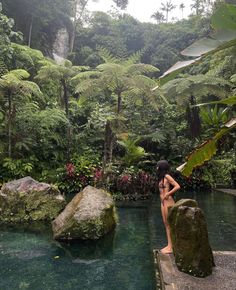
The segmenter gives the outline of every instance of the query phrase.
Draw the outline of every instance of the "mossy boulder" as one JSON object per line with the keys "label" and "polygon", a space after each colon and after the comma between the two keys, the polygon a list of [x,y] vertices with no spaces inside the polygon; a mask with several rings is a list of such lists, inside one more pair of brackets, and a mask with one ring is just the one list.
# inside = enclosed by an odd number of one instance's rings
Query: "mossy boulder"
{"label": "mossy boulder", "polygon": [[46,183],[41,183],[37,181],[30,177],[26,177],[18,180],[11,181],[3,185],[0,194],[0,223],[14,223],[36,221],[51,221],[62,211],[66,204],[64,197],[60,193],[56,187]]}
{"label": "mossy boulder", "polygon": [[100,238],[113,229],[116,225],[117,220],[115,206],[112,198],[110,194],[104,190],[95,188],[88,185],[84,190],[77,194],[72,200],[66,207],[62,213],[52,222],[52,227],[55,239],[60,240],[67,240],[78,239],[87,240],[85,239],[95,240]]}
{"label": "mossy boulder", "polygon": [[192,200],[185,200],[187,199],[178,201],[173,207],[169,208],[168,219],[170,227],[174,255],[176,264],[179,270],[186,273],[199,277],[206,277],[212,273],[212,268],[214,265],[212,250],[209,243],[206,220],[202,211],[197,205],[196,201]]}

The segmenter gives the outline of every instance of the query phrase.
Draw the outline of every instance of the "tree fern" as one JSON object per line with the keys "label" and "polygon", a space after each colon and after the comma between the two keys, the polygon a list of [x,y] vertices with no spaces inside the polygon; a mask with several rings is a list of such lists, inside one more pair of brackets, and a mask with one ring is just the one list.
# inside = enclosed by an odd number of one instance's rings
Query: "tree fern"
{"label": "tree fern", "polygon": [[125,66],[130,66],[134,64],[140,63],[141,57],[143,53],[142,51],[138,51],[136,52],[131,55],[126,59],[121,62],[122,65]]}
{"label": "tree fern", "polygon": [[112,55],[105,47],[97,46],[98,53],[101,58],[107,63],[119,63],[120,61],[121,60],[117,58]]}
{"label": "tree fern", "polygon": [[131,64],[131,65],[127,67],[127,71],[128,75],[129,73],[133,75],[134,74],[143,74],[148,75],[153,74],[159,72],[159,69],[153,66],[152,65],[139,63],[140,64]]}
{"label": "tree fern", "polygon": [[165,84],[160,89],[167,98],[171,100],[171,99],[176,100],[179,104],[187,103],[191,94],[196,98],[198,102],[201,101],[206,101],[209,96],[215,96],[216,99],[220,99],[224,98],[228,96],[232,87],[231,83],[222,78],[204,75],[198,75],[194,76],[189,76],[172,80]]}

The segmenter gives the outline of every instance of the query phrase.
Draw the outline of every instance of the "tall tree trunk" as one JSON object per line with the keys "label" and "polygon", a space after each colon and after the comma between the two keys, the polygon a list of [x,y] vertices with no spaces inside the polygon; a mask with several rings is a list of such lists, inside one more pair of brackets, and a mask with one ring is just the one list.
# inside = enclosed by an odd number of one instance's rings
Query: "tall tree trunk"
{"label": "tall tree trunk", "polygon": [[196,106],[196,100],[194,96],[191,96],[189,102],[189,104],[186,110],[186,116],[188,123],[189,134],[191,138],[196,138],[200,135],[201,131],[201,122],[199,114],[199,110],[200,111],[198,107],[194,107],[195,104]]}
{"label": "tall tree trunk", "polygon": [[103,172],[105,172],[108,164],[110,164],[112,161],[113,153],[114,139],[114,135],[111,128],[111,124],[109,120],[108,122],[107,120],[105,130],[104,147],[103,164]]}
{"label": "tall tree trunk", "polygon": [[8,97],[8,157],[11,158],[12,156],[12,92],[9,92]]}
{"label": "tall tree trunk", "polygon": [[31,19],[29,29],[28,42],[28,46],[31,47],[32,32],[33,24],[33,16],[31,16]]}
{"label": "tall tree trunk", "polygon": [[121,111],[122,107],[122,99],[121,92],[118,92],[117,94],[118,98],[117,107],[117,114],[119,115]]}
{"label": "tall tree trunk", "polygon": [[70,42],[70,53],[72,53],[74,49],[74,45],[76,33],[76,30],[78,22],[81,20],[85,9],[89,1],[90,0],[87,0],[85,1],[83,6],[81,8],[80,14],[77,18],[77,5],[78,1],[76,0],[75,1],[75,13],[74,17],[73,26]]}
{"label": "tall tree trunk", "polygon": [[72,129],[69,119],[69,102],[67,90],[67,85],[65,80],[64,79],[60,82],[62,82],[63,90],[63,99],[64,105],[66,116],[68,120],[67,135],[67,143],[66,158],[68,162],[70,161],[71,157],[71,147]]}
{"label": "tall tree trunk", "polygon": [[63,98],[64,106],[67,119],[69,116],[69,103],[67,91],[67,85],[65,80],[64,79],[60,82],[62,82],[63,90]]}

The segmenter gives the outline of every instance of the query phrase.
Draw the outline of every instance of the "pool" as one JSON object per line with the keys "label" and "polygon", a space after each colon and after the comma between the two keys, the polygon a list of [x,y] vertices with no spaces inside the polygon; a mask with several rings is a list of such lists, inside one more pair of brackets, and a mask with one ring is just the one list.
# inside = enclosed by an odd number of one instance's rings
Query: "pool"
{"label": "pool", "polygon": [[[175,195],[175,199],[176,201],[182,198],[187,198],[194,199],[198,202],[199,206],[203,211],[206,218],[208,229],[210,244],[213,250],[232,251],[236,251],[236,197],[232,195],[221,193],[223,192],[208,191],[210,192],[180,192]],[[155,219],[152,224],[156,224],[159,229],[159,232],[155,234],[155,244],[159,248],[164,247],[166,242],[164,228],[159,213],[152,218]],[[159,202],[156,206],[156,212],[160,211],[160,207]]]}
{"label": "pool", "polygon": [[142,207],[140,208],[119,208],[118,212],[119,216],[119,224],[116,230],[102,239],[96,242],[77,242],[69,245],[56,242],[52,240],[50,228],[46,227],[33,227],[29,229],[2,228],[0,232],[0,272],[1,276],[0,285],[1,290],[29,289],[36,290],[66,290],[78,289],[85,290],[154,290],[156,285],[148,222],[148,208]]}
{"label": "pool", "polygon": [[[0,285],[0,290],[14,290],[19,289],[42,290],[150,290],[156,289],[155,273],[152,250],[166,245],[164,227],[161,220],[159,196],[154,196],[153,201],[149,204],[145,202],[131,203],[126,207],[118,208],[119,224],[115,231],[98,241],[76,242],[69,244],[56,242],[52,238],[50,227],[40,224],[30,226],[26,229],[22,227],[0,227],[0,272],[1,276]],[[176,198],[195,198],[206,215],[210,240],[213,250],[236,250],[236,197],[216,192],[207,193],[177,193]]]}

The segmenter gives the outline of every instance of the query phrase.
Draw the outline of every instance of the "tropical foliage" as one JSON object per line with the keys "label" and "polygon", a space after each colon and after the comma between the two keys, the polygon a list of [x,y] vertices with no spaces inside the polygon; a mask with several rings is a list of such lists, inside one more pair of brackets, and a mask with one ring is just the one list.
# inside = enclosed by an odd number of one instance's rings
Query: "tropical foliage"
{"label": "tropical foliage", "polygon": [[[235,137],[236,51],[234,45],[235,28],[230,19],[235,8],[231,5],[217,5],[210,19],[211,8],[210,3],[206,9],[201,5],[202,1],[193,1],[193,15],[188,19],[183,19],[174,23],[167,22],[170,10],[175,9],[171,1],[163,2],[163,11],[165,15],[165,23],[160,11],[152,14],[159,24],[141,23],[132,17],[117,10],[116,15],[99,12],[89,15],[87,9],[88,1],[43,0],[40,6],[38,1],[3,0],[4,11],[7,16],[0,12],[0,123],[0,183],[10,179],[22,177],[29,174],[38,179],[57,184],[62,191],[68,193],[75,193],[88,184],[104,186],[117,194],[117,198],[129,198],[135,192],[135,198],[147,198],[156,189],[155,166],[158,159],[169,159],[175,168],[187,160],[182,169],[185,175],[194,174],[188,179],[175,172],[176,178],[180,180],[184,188],[196,188],[207,185],[206,181],[215,184],[214,163],[222,170],[222,180],[230,183],[229,173],[220,160],[234,161]],[[70,52],[67,59],[52,59],[55,36],[61,28],[66,29],[70,39]],[[177,61],[184,59],[180,52],[192,57],[175,66],[158,79],[160,75]],[[117,7],[124,9],[129,1],[114,1]],[[222,32],[211,31],[210,22],[216,29],[221,28]],[[221,10],[227,19],[222,27]],[[21,30],[24,34],[17,33],[13,30]],[[232,30],[226,33],[225,28]]]}

